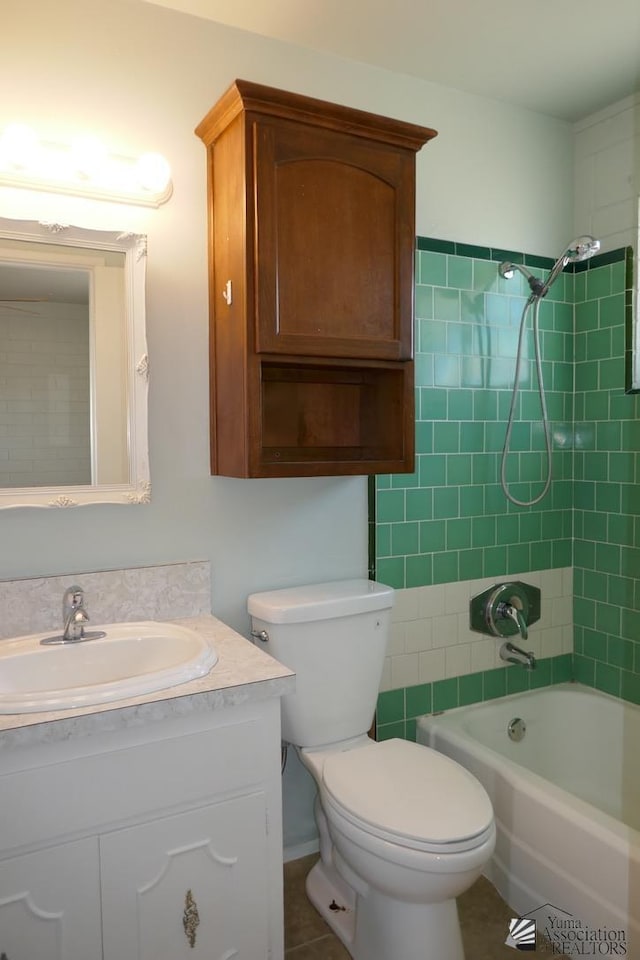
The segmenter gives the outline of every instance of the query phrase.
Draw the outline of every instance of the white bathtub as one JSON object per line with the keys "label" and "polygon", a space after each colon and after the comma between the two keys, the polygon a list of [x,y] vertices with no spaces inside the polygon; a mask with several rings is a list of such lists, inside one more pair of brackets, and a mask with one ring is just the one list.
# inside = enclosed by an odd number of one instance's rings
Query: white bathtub
{"label": "white bathtub", "polygon": [[[625,931],[625,956],[640,960],[640,708],[578,684],[567,683],[419,719],[417,740],[441,751],[464,765],[482,782],[493,802],[497,827],[496,851],[486,874],[507,902],[520,917],[550,903],[592,930]],[[624,955],[622,946],[613,938],[594,942],[592,956]],[[507,731],[509,722],[517,716],[526,722],[526,733],[520,742],[511,741]]]}

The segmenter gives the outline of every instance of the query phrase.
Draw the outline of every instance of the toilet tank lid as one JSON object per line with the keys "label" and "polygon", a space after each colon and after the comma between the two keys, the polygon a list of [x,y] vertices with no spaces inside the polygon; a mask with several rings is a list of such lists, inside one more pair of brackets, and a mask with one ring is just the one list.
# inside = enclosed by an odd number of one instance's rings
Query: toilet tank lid
{"label": "toilet tank lid", "polygon": [[394,600],[394,591],[391,587],[366,579],[351,579],[282,589],[250,595],[248,599],[248,611],[251,616],[269,623],[298,623],[328,619],[391,608]]}

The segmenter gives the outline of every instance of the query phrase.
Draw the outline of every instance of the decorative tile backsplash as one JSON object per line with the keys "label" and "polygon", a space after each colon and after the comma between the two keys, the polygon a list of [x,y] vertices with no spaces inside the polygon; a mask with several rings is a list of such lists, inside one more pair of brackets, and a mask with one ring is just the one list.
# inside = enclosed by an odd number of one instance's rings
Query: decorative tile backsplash
{"label": "decorative tile backsplash", "polygon": [[188,562],[119,570],[7,581],[0,582],[0,640],[16,636],[55,630],[62,625],[62,601],[65,589],[77,583],[85,592],[86,608],[94,624],[151,619],[168,620],[211,613],[210,569],[208,560]]}

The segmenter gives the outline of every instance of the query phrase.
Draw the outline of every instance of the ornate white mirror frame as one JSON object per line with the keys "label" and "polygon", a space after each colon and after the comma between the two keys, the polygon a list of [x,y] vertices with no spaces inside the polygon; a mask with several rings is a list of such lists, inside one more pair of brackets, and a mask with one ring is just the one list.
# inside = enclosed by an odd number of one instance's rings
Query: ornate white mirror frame
{"label": "ornate white mirror frame", "polygon": [[[88,307],[90,331],[87,352],[91,361],[89,397],[86,403],[91,445],[91,482],[65,485],[37,486],[0,486],[0,508],[27,507],[66,507],[100,503],[143,504],[150,502],[150,481],[148,443],[148,361],[145,318],[145,284],[147,244],[145,235],[90,230],[56,223],[0,219],[0,266],[30,265],[48,270],[79,271],[87,276],[89,295]],[[118,441],[123,452],[120,474],[101,479],[96,465],[98,461],[97,437],[105,434],[99,422],[107,407],[110,416],[113,404],[122,408],[117,427]],[[95,374],[96,357],[101,348],[94,321],[96,312],[102,312],[102,325],[119,324],[109,352],[121,354],[122,370],[107,366],[114,361],[101,359],[103,381],[120,380],[118,399],[100,403]],[[118,260],[116,284],[121,294],[113,298],[103,296],[99,271],[93,264],[100,261],[111,265]],[[1,299],[0,329],[11,309],[27,316],[34,303],[47,297]],[[0,375],[0,412],[3,408],[3,381]],[[2,453],[2,433],[0,429],[0,457]],[[110,454],[101,458],[109,465]]]}

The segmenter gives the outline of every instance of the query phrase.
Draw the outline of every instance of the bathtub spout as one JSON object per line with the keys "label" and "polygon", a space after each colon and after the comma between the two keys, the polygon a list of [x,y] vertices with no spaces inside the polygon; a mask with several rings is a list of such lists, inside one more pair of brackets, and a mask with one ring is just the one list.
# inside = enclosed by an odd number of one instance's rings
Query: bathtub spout
{"label": "bathtub spout", "polygon": [[505,640],[500,649],[500,658],[506,662],[523,665],[528,670],[533,670],[536,666],[536,659],[532,651],[526,652],[511,642]]}

